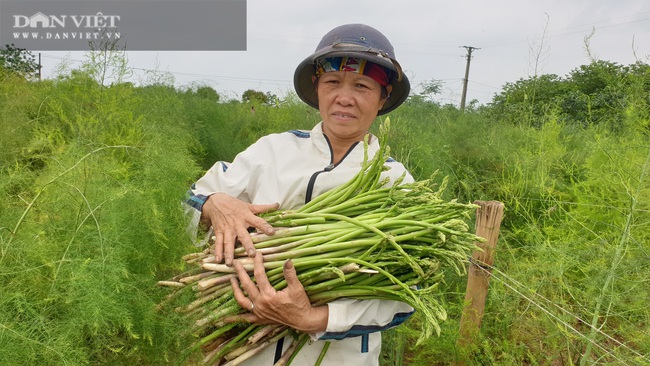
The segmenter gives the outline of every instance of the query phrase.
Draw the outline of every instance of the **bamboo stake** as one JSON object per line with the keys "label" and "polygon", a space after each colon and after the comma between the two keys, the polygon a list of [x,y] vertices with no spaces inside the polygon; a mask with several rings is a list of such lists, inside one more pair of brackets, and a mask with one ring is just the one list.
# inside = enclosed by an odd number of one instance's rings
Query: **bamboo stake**
{"label": "bamboo stake", "polygon": [[473,252],[468,271],[468,279],[465,297],[465,304],[461,317],[458,344],[459,348],[465,348],[474,343],[475,337],[478,333],[481,326],[491,273],[491,267],[494,262],[494,252],[496,248],[500,226],[503,215],[503,203],[496,201],[476,201],[475,204],[479,205],[476,216],[476,235],[486,239],[484,243],[475,242],[480,249]]}

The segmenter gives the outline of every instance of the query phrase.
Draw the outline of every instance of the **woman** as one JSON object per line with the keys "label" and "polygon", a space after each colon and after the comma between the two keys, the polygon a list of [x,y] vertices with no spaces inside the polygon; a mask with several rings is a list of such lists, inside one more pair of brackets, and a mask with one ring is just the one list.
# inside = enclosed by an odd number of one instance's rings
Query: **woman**
{"label": "woman", "polygon": [[[310,335],[313,341],[303,347],[294,361],[294,365],[313,365],[326,341],[332,341],[321,365],[377,365],[381,346],[381,331],[400,324],[412,314],[413,310],[409,305],[396,301],[340,299],[324,306],[312,307],[290,261],[285,263],[284,274],[289,286],[281,291],[273,290],[266,277],[261,254],[256,255],[248,230],[252,228],[273,235],[274,228],[257,215],[268,210],[298,208],[320,194],[346,182],[360,170],[364,154],[363,141],[376,117],[397,108],[408,96],[410,85],[394,55],[393,47],[385,36],[371,27],[359,24],[338,26],[325,35],[312,55],[299,64],[294,75],[294,86],[299,97],[309,105],[319,110],[322,120],[310,131],[292,131],[263,137],[237,156],[232,163],[218,162],[192,187],[190,203],[195,209],[196,219],[213,228],[216,238],[214,253],[217,261],[223,261],[236,269],[240,281],[233,280],[233,289],[238,304],[251,312],[245,315],[248,321],[262,324],[281,323]],[[246,365],[272,365],[289,345],[292,339],[284,339],[247,361]],[[254,283],[233,255],[236,241],[241,243],[251,257],[255,257]],[[403,165],[391,159],[385,163],[391,168],[383,173],[392,183],[406,172],[406,182],[413,180]],[[369,158],[379,149],[377,138],[371,135],[369,141]]]}

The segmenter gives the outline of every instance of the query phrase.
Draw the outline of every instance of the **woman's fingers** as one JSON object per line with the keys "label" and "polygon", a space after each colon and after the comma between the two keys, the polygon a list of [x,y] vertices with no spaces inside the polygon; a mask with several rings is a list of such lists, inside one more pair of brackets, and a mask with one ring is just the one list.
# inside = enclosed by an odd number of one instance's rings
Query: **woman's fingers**
{"label": "woman's fingers", "polygon": [[270,211],[277,210],[279,207],[279,203],[273,203],[275,204],[250,205],[250,211],[255,215],[252,219],[251,226],[256,228],[259,231],[268,235],[273,235],[275,231],[272,225],[271,225],[265,220],[256,215]]}
{"label": "woman's fingers", "polygon": [[265,268],[263,262],[263,255],[258,251],[254,259],[254,275],[259,291],[263,293],[263,294],[272,295],[276,292],[270,283],[266,274]]}
{"label": "woman's fingers", "polygon": [[221,231],[215,231],[214,236],[215,237],[214,254],[216,263],[221,262],[224,248],[223,241],[224,243],[223,234]]}
{"label": "woman's fingers", "polygon": [[255,247],[248,231],[248,229],[252,227],[271,236],[276,231],[268,222],[256,215],[265,212],[277,209],[279,204],[273,204],[253,205],[222,193],[217,193],[210,196],[203,206],[202,215],[209,218],[210,223],[215,231],[215,238],[214,255],[217,262],[224,261],[226,265],[231,266],[234,258],[234,253],[237,240],[241,243],[247,254],[252,258],[255,254]]}
{"label": "woman's fingers", "polygon": [[262,253],[256,253],[253,271],[255,278],[255,283],[251,278],[242,264],[237,259],[232,262],[238,278],[231,278],[231,283],[236,301],[243,308],[251,313],[245,318],[252,322],[260,324],[284,324],[301,331],[312,332],[319,332],[326,329],[328,318],[328,310],[327,306],[312,307],[304,288],[297,276],[296,270],[291,260],[286,261],[283,270],[287,283],[287,287],[281,291],[276,291],[270,283],[265,271]]}
{"label": "woman's fingers", "polygon": [[242,288],[252,299],[255,299],[259,292],[257,287],[248,274],[246,270],[242,264],[236,259],[233,263],[233,268],[234,268]]}
{"label": "woman's fingers", "polygon": [[231,284],[233,291],[234,296],[237,302],[241,307],[250,311],[254,311],[254,302],[247,297],[245,295],[239,286],[237,279],[233,277],[231,280]]}
{"label": "woman's fingers", "polygon": [[234,252],[235,246],[237,239],[237,235],[235,231],[230,227],[224,227],[224,238],[223,253],[224,261],[227,266],[231,266],[234,258]]}
{"label": "woman's fingers", "polygon": [[293,263],[290,259],[285,262],[283,268],[283,272],[285,279],[287,283],[287,288],[292,290],[297,289],[304,291],[304,288],[302,284],[298,279],[295,267],[294,268]]}

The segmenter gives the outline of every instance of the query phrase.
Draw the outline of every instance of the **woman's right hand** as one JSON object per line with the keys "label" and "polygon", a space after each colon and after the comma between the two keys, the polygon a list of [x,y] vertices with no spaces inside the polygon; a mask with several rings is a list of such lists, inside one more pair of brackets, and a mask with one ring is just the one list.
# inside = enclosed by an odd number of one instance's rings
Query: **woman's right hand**
{"label": "woman's right hand", "polygon": [[268,222],[256,215],[265,212],[278,209],[279,203],[259,205],[250,204],[223,193],[216,193],[209,196],[202,208],[201,221],[212,227],[216,238],[214,252],[215,260],[220,263],[223,258],[226,265],[231,266],[234,256],[234,251],[237,240],[241,243],[250,257],[255,257],[255,249],[251,238],[248,229],[252,227],[268,235],[273,235],[275,230]]}

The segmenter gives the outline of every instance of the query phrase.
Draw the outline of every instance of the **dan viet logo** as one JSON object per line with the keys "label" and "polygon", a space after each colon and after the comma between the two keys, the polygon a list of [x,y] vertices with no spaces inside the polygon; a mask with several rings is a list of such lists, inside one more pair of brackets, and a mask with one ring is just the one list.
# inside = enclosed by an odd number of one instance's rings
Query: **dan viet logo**
{"label": "dan viet logo", "polygon": [[[30,16],[22,15],[13,15],[14,22],[13,27],[15,31],[13,34],[15,39],[92,39],[109,38],[120,39],[120,33],[114,32],[108,32],[108,29],[116,29],[120,20],[120,15],[105,15],[101,12],[91,15],[48,15],[38,12]],[[35,30],[43,30],[46,32],[35,32]],[[23,32],[15,32],[20,29]]]}
{"label": "dan viet logo", "polygon": [[[167,0],[163,1],[139,0],[0,0],[0,45],[13,44],[20,48],[43,51],[53,50],[62,51],[82,51],[104,49],[127,49],[135,51],[246,51],[246,0]],[[197,37],[197,32],[211,36],[207,37]]]}
{"label": "dan viet logo", "polygon": [[40,12],[31,16],[17,15],[13,15],[14,19],[14,28],[56,28],[58,27],[65,28],[67,24],[73,23],[76,28],[103,28],[108,27],[115,28],[120,19],[120,15],[104,15],[100,12],[94,15],[46,15]]}

